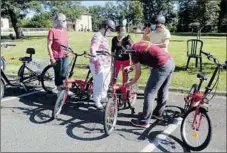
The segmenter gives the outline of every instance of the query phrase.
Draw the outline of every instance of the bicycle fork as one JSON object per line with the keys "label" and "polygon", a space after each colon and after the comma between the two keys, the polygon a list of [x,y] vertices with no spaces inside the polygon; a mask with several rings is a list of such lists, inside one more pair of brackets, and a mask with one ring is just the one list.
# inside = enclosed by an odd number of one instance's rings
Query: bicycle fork
{"label": "bicycle fork", "polygon": [[200,107],[199,106],[197,107],[196,108],[194,115],[192,126],[192,129],[196,131],[199,131],[200,126],[202,121],[203,115],[201,112],[199,117],[198,124],[196,120],[198,115],[197,115],[199,112]]}

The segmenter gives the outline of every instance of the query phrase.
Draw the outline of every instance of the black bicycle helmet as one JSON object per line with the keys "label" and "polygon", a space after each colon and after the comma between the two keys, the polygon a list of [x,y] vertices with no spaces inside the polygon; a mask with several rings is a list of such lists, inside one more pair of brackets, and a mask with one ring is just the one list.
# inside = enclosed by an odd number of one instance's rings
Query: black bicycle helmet
{"label": "black bicycle helmet", "polygon": [[164,16],[162,15],[159,15],[155,16],[154,20],[154,24],[164,24],[166,20]]}
{"label": "black bicycle helmet", "polygon": [[111,31],[115,31],[115,24],[113,20],[104,20],[102,23],[103,28],[104,27],[108,26],[108,29],[109,27]]}

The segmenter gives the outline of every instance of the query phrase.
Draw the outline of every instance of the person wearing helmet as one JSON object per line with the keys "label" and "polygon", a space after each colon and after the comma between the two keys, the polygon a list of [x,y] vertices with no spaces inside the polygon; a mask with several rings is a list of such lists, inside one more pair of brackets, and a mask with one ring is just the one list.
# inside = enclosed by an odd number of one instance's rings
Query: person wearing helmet
{"label": "person wearing helmet", "polygon": [[[148,66],[153,69],[151,69],[149,78],[148,78],[144,93],[144,102],[143,111],[144,112],[140,113],[140,117],[136,120],[131,120],[131,123],[135,126],[137,126],[147,128],[150,126],[150,121],[151,117],[153,117],[160,120],[164,118],[162,116],[164,111],[168,97],[168,90],[172,75],[174,71],[175,67],[175,65],[173,59],[168,52],[167,53],[164,49],[152,44],[148,41],[144,41],[142,40],[139,42],[135,43],[129,47],[126,48],[135,50],[135,53],[132,54],[131,57],[132,62],[135,68],[135,74],[133,79],[125,84],[126,86],[130,86],[137,82],[141,75],[141,64],[147,66]],[[157,104],[155,109],[153,111],[153,102],[156,96],[157,94]]]}
{"label": "person wearing helmet", "polygon": [[143,36],[142,40],[149,41],[150,41],[151,35],[151,24],[150,23],[146,23],[143,30],[144,34],[143,32]]}
{"label": "person wearing helmet", "polygon": [[52,28],[48,31],[47,42],[47,47],[50,58],[51,63],[55,65],[54,67],[55,79],[55,85],[56,85],[58,90],[61,90],[63,86],[63,82],[66,78],[69,64],[69,59],[67,53],[59,46],[62,45],[69,46],[69,36],[67,30],[66,16],[64,14],[60,13],[56,15],[54,19],[54,27]]}
{"label": "person wearing helmet", "polygon": [[106,36],[110,34],[111,32],[115,30],[115,23],[111,20],[107,20],[103,21],[98,32],[94,34],[91,40],[90,50],[90,54],[95,56],[90,59],[89,64],[91,72],[92,73],[94,86],[93,87],[93,101],[95,102],[95,106],[99,109],[103,109],[103,104],[102,106],[101,101],[107,97],[107,92],[110,81],[111,75],[111,57],[103,55],[97,55],[96,57],[96,51],[106,51],[110,52],[110,48]]}
{"label": "person wearing helmet", "polygon": [[127,35],[125,25],[121,24],[116,27],[117,36],[113,37],[112,40],[112,45],[111,50],[112,54],[116,56],[114,64],[113,75],[112,81],[111,84],[115,84],[117,81],[118,75],[121,68],[122,68],[122,83],[124,84],[126,81],[126,73],[124,72],[124,68],[130,65],[130,59],[128,54],[121,55],[122,49],[122,42],[124,42],[124,40],[130,38],[130,37],[131,36]]}
{"label": "person wearing helmet", "polygon": [[166,20],[164,16],[162,15],[158,15],[156,16],[155,17],[152,22],[151,28],[153,31],[151,33],[151,37],[150,41],[152,44],[164,49],[167,53],[168,51],[169,40],[171,36],[169,31],[164,25]]}

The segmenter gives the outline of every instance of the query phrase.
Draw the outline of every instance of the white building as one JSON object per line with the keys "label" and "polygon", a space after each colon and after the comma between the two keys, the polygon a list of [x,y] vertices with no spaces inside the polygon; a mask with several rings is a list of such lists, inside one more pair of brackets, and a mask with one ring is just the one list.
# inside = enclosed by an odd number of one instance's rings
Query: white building
{"label": "white building", "polygon": [[68,28],[70,28],[74,30],[75,31],[92,31],[92,18],[90,14],[89,13],[86,13],[82,14],[80,18],[73,22],[69,20],[67,22]]}
{"label": "white building", "polygon": [[1,31],[8,30],[9,28],[9,20],[6,18],[1,18]]}

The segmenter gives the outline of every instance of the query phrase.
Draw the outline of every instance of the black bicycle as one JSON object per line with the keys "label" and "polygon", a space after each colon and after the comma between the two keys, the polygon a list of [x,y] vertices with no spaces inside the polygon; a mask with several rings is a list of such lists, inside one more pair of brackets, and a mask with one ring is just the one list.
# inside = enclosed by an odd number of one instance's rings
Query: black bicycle
{"label": "black bicycle", "polygon": [[[3,68],[2,66],[1,68],[1,77],[0,92],[0,98],[1,100],[4,96],[6,87],[8,86],[17,87],[21,87],[27,91],[27,89],[23,82],[20,82],[20,79],[11,80],[9,79],[8,78],[5,74],[2,68]],[[1,47],[15,46],[17,45],[11,44],[6,44],[2,45],[1,43]],[[3,67],[5,68],[5,66]]]}
{"label": "black bicycle", "polygon": [[45,91],[50,92],[55,88],[56,88],[54,82],[54,70],[53,65],[47,65],[42,71],[42,68],[41,63],[33,61],[32,55],[36,54],[35,53],[35,49],[33,48],[27,48],[26,53],[30,55],[29,56],[25,56],[20,58],[19,60],[23,63],[19,69],[18,71],[18,75],[20,78],[20,82],[22,82],[27,86],[33,86],[33,82],[38,80],[40,84],[41,81],[42,86]]}

